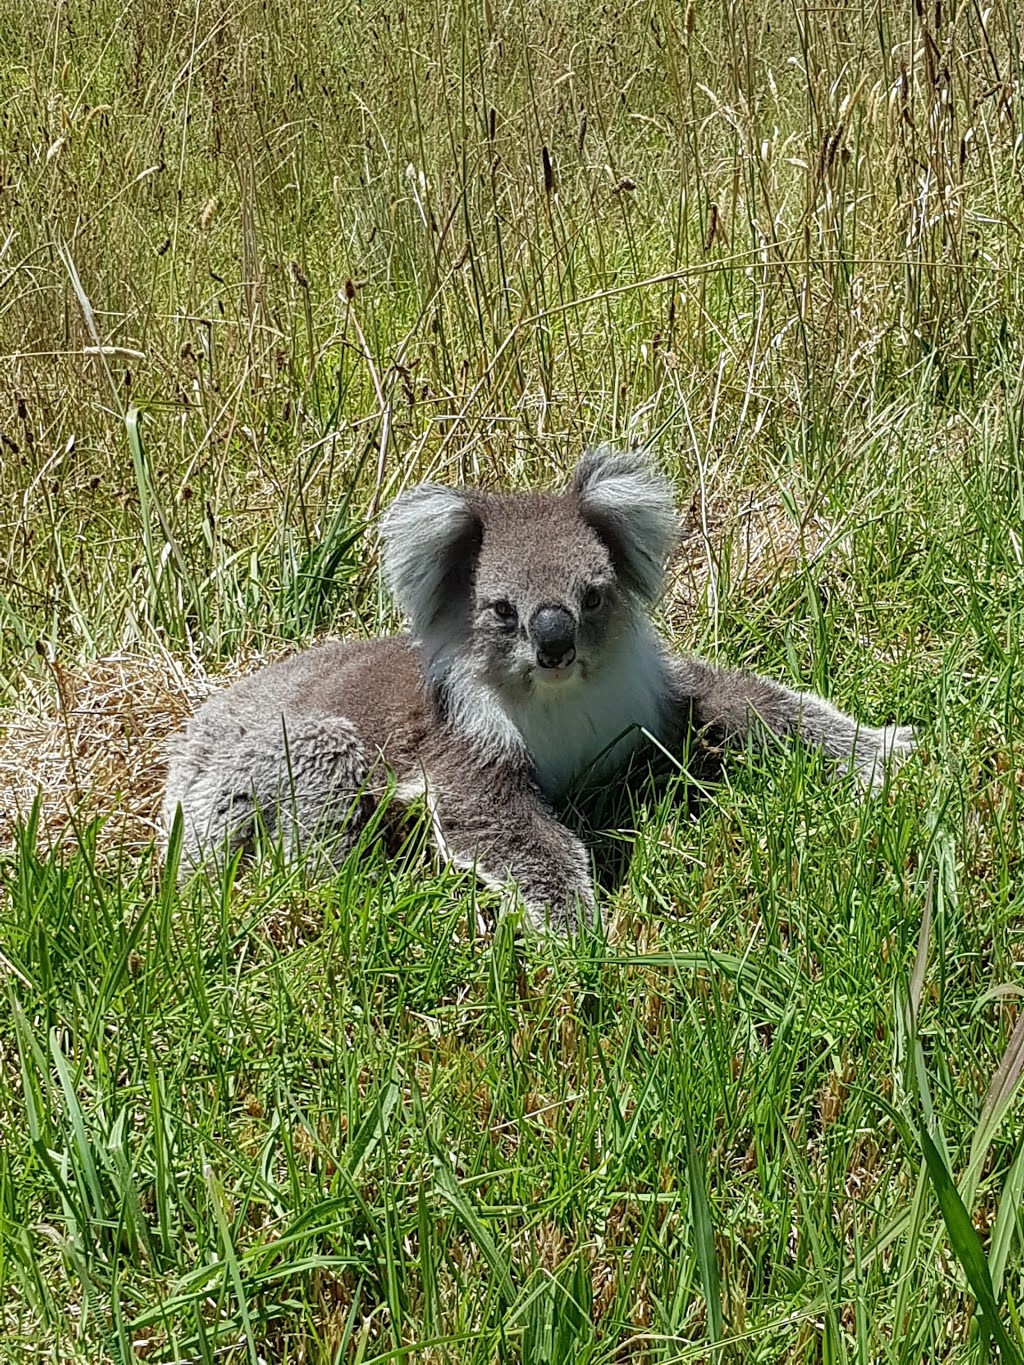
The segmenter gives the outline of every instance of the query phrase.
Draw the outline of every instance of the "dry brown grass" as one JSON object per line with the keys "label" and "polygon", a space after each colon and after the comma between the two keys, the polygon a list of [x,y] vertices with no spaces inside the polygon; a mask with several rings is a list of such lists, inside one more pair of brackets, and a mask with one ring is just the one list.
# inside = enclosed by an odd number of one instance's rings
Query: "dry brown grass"
{"label": "dry brown grass", "polygon": [[680,547],[672,559],[664,610],[673,638],[685,644],[696,612],[715,606],[722,565],[728,564],[729,591],[739,599],[767,596],[773,588],[836,549],[841,540],[831,519],[820,513],[808,513],[797,519],[781,500],[778,489],[762,485],[741,490],[715,492],[705,501],[697,491],[683,518]]}
{"label": "dry brown grass", "polygon": [[167,739],[211,689],[211,679],[196,663],[188,667],[166,654],[122,653],[75,667],[51,664],[47,680],[5,713],[0,728],[0,782],[9,794],[0,813],[0,848],[10,845],[17,821],[24,821],[38,800],[40,838],[47,843],[74,842],[83,823],[103,819],[102,843],[140,849],[154,838],[164,771],[163,749]]}

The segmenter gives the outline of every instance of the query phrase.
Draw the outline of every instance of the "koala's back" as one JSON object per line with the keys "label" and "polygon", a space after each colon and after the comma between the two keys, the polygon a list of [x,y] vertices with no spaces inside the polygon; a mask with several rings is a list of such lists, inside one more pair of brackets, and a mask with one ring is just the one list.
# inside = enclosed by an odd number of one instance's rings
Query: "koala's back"
{"label": "koala's back", "polygon": [[185,738],[200,727],[208,731],[222,724],[227,732],[265,725],[276,717],[321,716],[348,720],[365,747],[398,757],[405,751],[419,746],[426,728],[425,702],[422,670],[416,650],[403,638],[387,637],[373,640],[330,642],[301,652],[242,679],[209,699],[198,711],[186,731]]}

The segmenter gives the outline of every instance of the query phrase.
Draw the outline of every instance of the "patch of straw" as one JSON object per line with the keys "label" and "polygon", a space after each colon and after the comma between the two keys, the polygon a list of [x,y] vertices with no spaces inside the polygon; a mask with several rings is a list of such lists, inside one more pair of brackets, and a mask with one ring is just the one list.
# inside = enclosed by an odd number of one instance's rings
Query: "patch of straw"
{"label": "patch of straw", "polygon": [[700,612],[709,596],[716,597],[718,568],[728,553],[730,590],[746,597],[759,596],[799,570],[834,543],[835,529],[824,516],[805,514],[798,523],[774,490],[762,487],[713,497],[703,506],[697,493],[684,517],[681,543],[671,565],[664,609],[674,639],[684,638],[694,615]]}
{"label": "patch of straw", "polygon": [[104,820],[101,843],[141,849],[157,833],[157,816],[165,771],[164,750],[167,739],[216,685],[195,663],[188,668],[166,654],[118,653],[81,666],[51,665],[48,681],[4,715],[0,731],[0,849],[10,848],[17,823],[26,821],[36,799],[40,802],[39,837],[50,845],[73,841],[75,827],[98,817]]}

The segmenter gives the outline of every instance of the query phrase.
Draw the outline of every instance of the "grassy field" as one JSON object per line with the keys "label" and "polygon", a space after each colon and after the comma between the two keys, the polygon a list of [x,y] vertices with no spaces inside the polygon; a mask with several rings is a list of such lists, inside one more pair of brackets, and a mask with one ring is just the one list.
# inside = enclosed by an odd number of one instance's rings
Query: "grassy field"
{"label": "grassy field", "polygon": [[[101,1362],[906,1362],[1024,1358],[1024,1159],[1017,1085],[1023,1064],[1024,687],[1024,66],[1016,0],[851,4],[409,0],[5,0],[0,28],[0,1360]],[[376,584],[376,512],[420,476],[517,486],[559,479],[590,440],[648,441],[677,486],[686,530],[661,617],[678,646],[817,689],[873,724],[892,717],[919,727],[921,756],[867,804],[806,754],[739,758],[700,806],[647,790],[596,846],[632,853],[602,892],[605,935],[575,944],[524,943],[470,878],[437,867],[418,827],[391,860],[373,842],[332,882],[314,887],[272,863],[178,890],[152,849],[162,741],[220,679],[326,634],[368,634],[395,624]]]}

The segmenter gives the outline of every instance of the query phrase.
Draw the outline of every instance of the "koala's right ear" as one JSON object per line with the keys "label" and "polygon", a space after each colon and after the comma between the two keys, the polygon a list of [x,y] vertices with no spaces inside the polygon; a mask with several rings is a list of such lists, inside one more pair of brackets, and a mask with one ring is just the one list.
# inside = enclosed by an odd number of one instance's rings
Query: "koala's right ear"
{"label": "koala's right ear", "polygon": [[457,490],[425,482],[400,495],[390,507],[383,524],[383,573],[388,589],[402,612],[409,618],[415,635],[423,637],[442,614],[465,603],[483,533],[480,517],[465,494]]}

